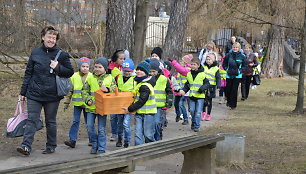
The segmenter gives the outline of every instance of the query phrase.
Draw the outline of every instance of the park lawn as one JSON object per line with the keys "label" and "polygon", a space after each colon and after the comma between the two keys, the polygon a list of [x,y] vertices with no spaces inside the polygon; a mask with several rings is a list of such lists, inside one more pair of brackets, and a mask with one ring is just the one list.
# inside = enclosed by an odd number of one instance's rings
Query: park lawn
{"label": "park lawn", "polygon": [[281,174],[286,173],[295,174],[306,173],[306,114],[302,115],[295,115],[290,112],[294,110],[296,102],[296,95],[274,96],[266,95],[271,91],[287,91],[285,92],[297,91],[297,81],[285,79],[266,79],[262,80],[262,84],[255,89],[250,91],[250,96],[248,100],[243,102],[239,100],[237,110],[228,110],[229,117],[223,121],[221,121],[205,131],[205,134],[226,133],[238,134],[246,136],[245,157],[245,162],[243,165],[231,164],[227,165],[223,168],[219,168],[219,173],[228,173],[223,171],[235,170],[239,169],[243,173],[266,173]]}

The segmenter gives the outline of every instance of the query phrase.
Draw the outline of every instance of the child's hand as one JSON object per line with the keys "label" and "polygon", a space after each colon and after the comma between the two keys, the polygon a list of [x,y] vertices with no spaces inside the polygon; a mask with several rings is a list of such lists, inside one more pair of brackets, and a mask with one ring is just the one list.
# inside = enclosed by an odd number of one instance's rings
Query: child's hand
{"label": "child's hand", "polygon": [[128,108],[120,108],[124,110],[125,114],[129,114],[130,112],[129,113]]}
{"label": "child's hand", "polygon": [[100,90],[105,91],[103,92],[108,92],[108,90],[103,84],[100,88]]}
{"label": "child's hand", "polygon": [[182,90],[179,91],[179,92],[181,96],[184,96],[186,93]]}

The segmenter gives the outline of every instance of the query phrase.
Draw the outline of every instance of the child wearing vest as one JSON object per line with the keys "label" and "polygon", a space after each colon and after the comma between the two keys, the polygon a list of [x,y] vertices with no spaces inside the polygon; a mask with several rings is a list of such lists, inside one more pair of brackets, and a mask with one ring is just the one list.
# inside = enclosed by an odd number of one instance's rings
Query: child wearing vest
{"label": "child wearing vest", "polygon": [[[181,61],[181,64],[177,62],[177,61],[170,58],[168,58],[172,65],[178,73],[176,76],[176,81],[179,85],[181,89],[182,89],[187,81],[187,77],[188,72],[190,72],[190,62],[193,57],[192,53],[184,56],[183,57]],[[183,125],[187,125],[189,124],[187,112],[184,102],[184,96],[181,96],[180,93],[174,93],[175,97],[174,104],[176,115],[176,122],[179,122],[180,118],[180,115],[183,114],[183,118],[184,120],[182,124]],[[186,96],[187,100],[189,100],[188,96]]]}
{"label": "child wearing vest", "polygon": [[[78,135],[80,120],[81,113],[83,112],[85,123],[87,123],[87,114],[85,111],[85,103],[82,97],[82,94],[83,86],[86,82],[88,77],[92,75],[89,71],[90,64],[90,60],[86,57],[83,57],[79,59],[78,65],[79,71],[74,73],[72,77],[70,79],[73,86],[72,90],[71,90],[65,98],[64,103],[64,110],[66,110],[69,106],[71,100],[74,107],[73,116],[73,121],[69,131],[69,140],[65,141],[64,144],[72,148],[75,148],[76,142]],[[89,140],[89,146],[91,143],[90,138]]]}
{"label": "child wearing vest", "polygon": [[[115,51],[112,56],[111,59],[109,66],[108,73],[112,75],[114,78],[118,76],[120,74],[122,74],[122,66],[123,62],[125,59],[125,51],[120,49],[119,49]],[[117,137],[118,121],[118,119],[116,115],[112,114],[110,114],[111,132],[112,134],[110,138],[110,141],[115,141]]]}
{"label": "child wearing vest", "polygon": [[[216,96],[216,86],[219,90],[220,89],[221,83],[221,79],[220,77],[218,63],[217,65],[216,59],[218,55],[214,52],[207,54],[206,61],[204,64],[204,72],[206,75],[207,79],[208,79],[210,84],[209,89],[206,93],[205,103],[204,106],[201,120],[203,121],[204,120],[208,121],[211,120],[211,116],[212,104],[212,98],[215,98]],[[207,113],[206,110],[206,106],[207,108]]]}
{"label": "child wearing vest", "polygon": [[[133,91],[136,86],[136,81],[133,80],[135,76],[131,76],[134,74],[134,64],[132,60],[133,59],[126,59],[123,63],[123,73],[118,75],[116,78],[117,85],[119,89],[120,92],[133,92]],[[124,149],[128,147],[131,140],[131,127],[130,123],[132,115],[133,114],[118,114],[114,116],[116,116],[118,120],[117,130],[118,136],[116,147],[121,147],[122,145],[122,137],[124,133],[124,145],[123,143]]]}
{"label": "child wearing vest", "polygon": [[205,91],[209,89],[209,80],[206,78],[206,74],[202,71],[204,71],[204,69],[200,63],[200,60],[197,58],[193,58],[191,61],[191,70],[187,75],[187,81],[184,86],[184,87],[180,92],[182,96],[186,94],[189,90],[190,106],[190,108],[192,119],[191,129],[195,132],[199,132],[200,128],[200,121],[204,103],[205,99]]}
{"label": "child wearing vest", "polygon": [[224,93],[225,95],[226,79],[226,71],[223,67],[222,65],[224,58],[225,57],[222,57],[219,53],[218,58],[219,72],[221,80],[221,86],[219,92],[219,104],[225,104],[226,102],[225,97]]}
{"label": "child wearing vest", "polygon": [[155,132],[154,136],[156,141],[157,141],[161,140],[162,136],[162,127],[161,127],[163,120],[161,120],[162,115],[165,114],[166,110],[161,108],[166,107],[170,108],[172,104],[173,96],[172,89],[167,77],[161,74],[161,70],[159,67],[159,63],[157,59],[153,58],[150,63],[151,68],[150,69],[150,73],[155,79],[156,83],[154,87],[154,91],[156,102],[157,109],[157,113],[155,116]]}
{"label": "child wearing vest", "polygon": [[138,83],[134,90],[134,103],[127,108],[123,108],[126,114],[128,114],[132,112],[136,112],[135,117],[135,146],[140,145],[145,143],[154,142],[155,140],[154,136],[155,128],[155,123],[154,118],[157,112],[154,91],[154,87],[155,83],[151,76],[149,76],[150,72],[150,65],[147,61],[143,61],[139,63],[136,69],[136,77],[133,79]]}
{"label": "child wearing vest", "polygon": [[[89,132],[90,138],[92,142],[92,147],[89,154],[98,154],[105,153],[106,145],[106,124],[107,116],[105,115],[102,116],[96,113],[96,110],[94,94],[95,91],[100,90],[104,91],[105,93],[114,92],[116,87],[116,83],[114,79],[111,74],[107,74],[106,71],[108,67],[108,62],[106,58],[100,56],[95,62],[94,67],[94,71],[92,76],[88,77],[87,82],[84,86],[84,90],[83,95],[85,99],[85,102],[87,105],[86,109],[87,113],[87,128]],[[97,124],[98,132],[95,131],[95,121],[97,117]]]}

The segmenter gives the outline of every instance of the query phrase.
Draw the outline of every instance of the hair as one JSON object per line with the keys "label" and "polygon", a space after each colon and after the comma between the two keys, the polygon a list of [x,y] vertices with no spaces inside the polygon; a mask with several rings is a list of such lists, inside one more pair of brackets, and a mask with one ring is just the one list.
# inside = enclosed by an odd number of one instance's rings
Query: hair
{"label": "hair", "polygon": [[117,49],[113,54],[111,58],[112,61],[115,62],[116,62],[120,54],[124,54],[124,50],[120,49]]}
{"label": "hair", "polygon": [[210,52],[212,53],[208,53],[207,57],[208,55],[211,59],[210,55],[213,55],[214,57],[213,62],[215,62],[218,58],[218,54],[215,52]]}
{"label": "hair", "polygon": [[246,44],[245,47],[245,48],[249,48],[252,49],[252,46],[250,44]]}
{"label": "hair", "polygon": [[[55,35],[56,35],[56,40],[58,41],[60,38],[59,31],[52,26],[48,26],[44,28],[43,28],[41,32],[41,39],[43,37],[48,33]],[[42,43],[45,41],[41,40],[41,44]]]}
{"label": "hair", "polygon": [[200,59],[195,57],[192,59],[191,58],[191,63],[197,63],[198,65],[202,64],[200,62]]}
{"label": "hair", "polygon": [[206,47],[210,45],[211,46],[213,51],[217,51],[217,48],[214,42],[212,41],[208,41],[206,45],[204,46]]}
{"label": "hair", "polygon": [[240,50],[241,48],[241,44],[239,42],[235,42],[232,46],[233,48],[235,46],[239,48]]}

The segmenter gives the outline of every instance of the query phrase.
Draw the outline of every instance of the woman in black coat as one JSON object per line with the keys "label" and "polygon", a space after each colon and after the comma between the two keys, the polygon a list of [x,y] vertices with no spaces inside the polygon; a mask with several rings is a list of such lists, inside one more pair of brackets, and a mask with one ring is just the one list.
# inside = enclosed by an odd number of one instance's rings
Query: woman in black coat
{"label": "woman in black coat", "polygon": [[57,61],[54,61],[56,55],[60,49],[55,45],[59,38],[59,32],[51,26],[44,28],[41,33],[42,45],[41,47],[33,49],[28,61],[21,89],[20,95],[23,100],[27,99],[28,117],[21,146],[17,148],[17,151],[25,155],[30,155],[32,142],[33,143],[37,125],[40,121],[40,115],[42,108],[44,108],[47,138],[46,147],[43,153],[46,154],[53,153],[57,145],[56,141],[57,131],[57,126],[56,119],[57,111],[60,101],[64,97],[57,96],[56,75],[69,78],[73,75],[74,71],[69,59],[69,54],[65,52],[61,53]]}

